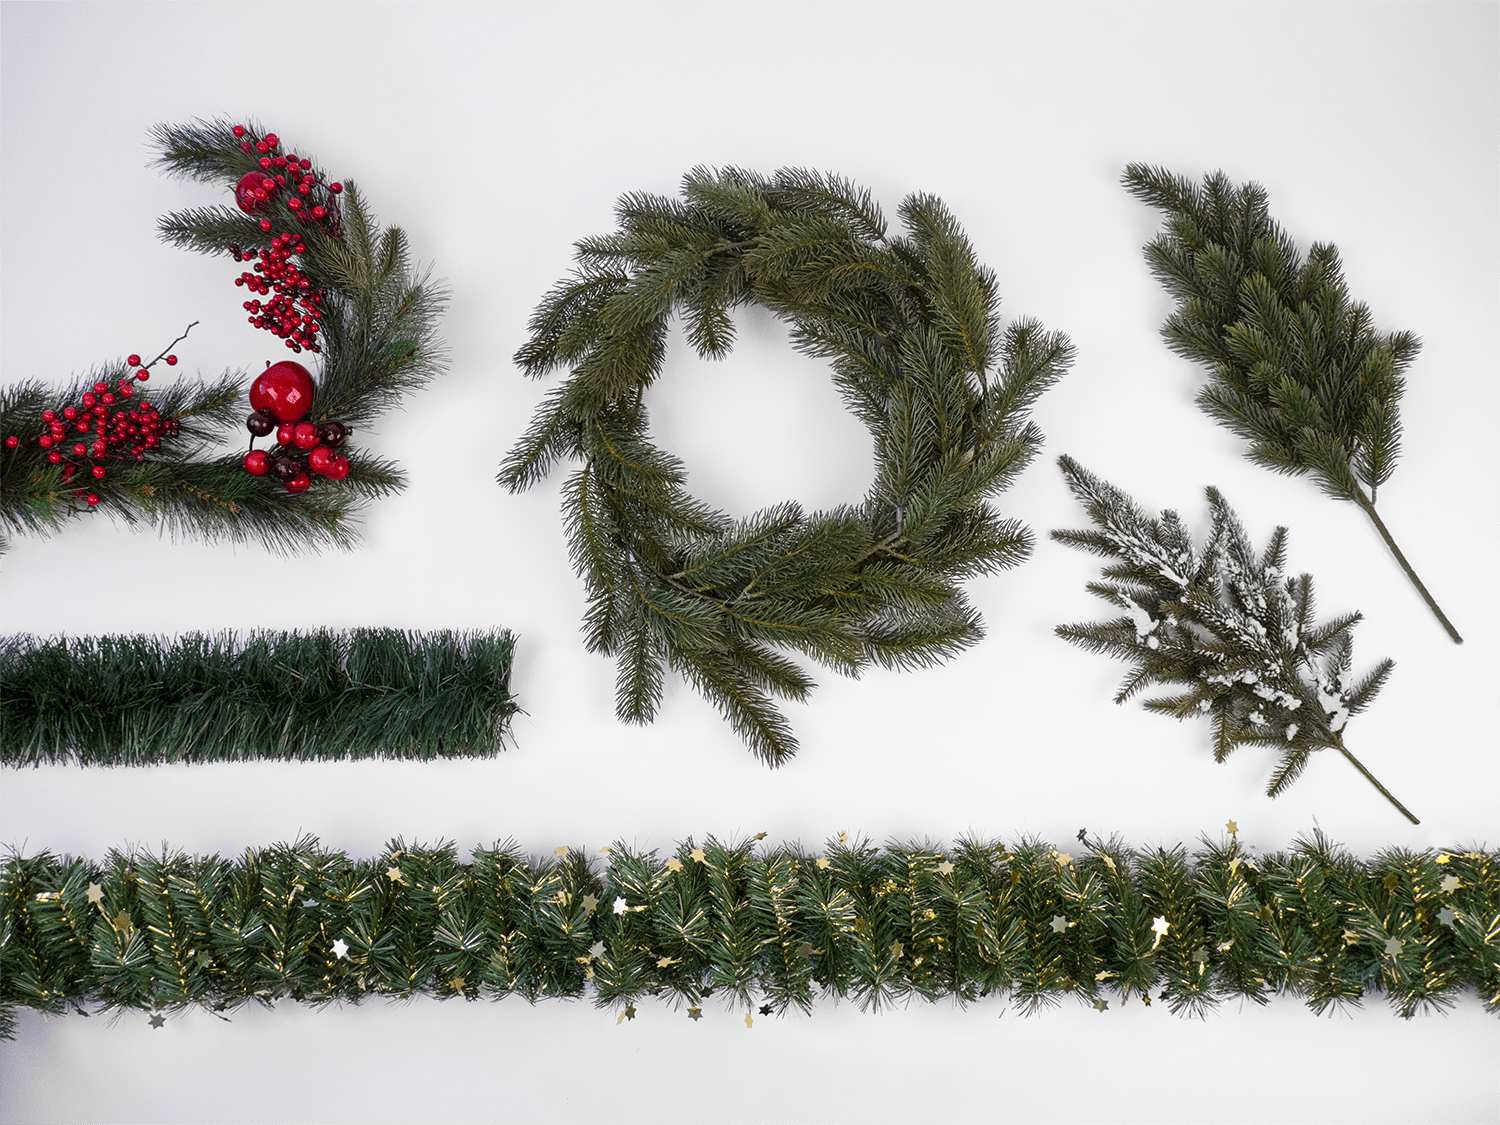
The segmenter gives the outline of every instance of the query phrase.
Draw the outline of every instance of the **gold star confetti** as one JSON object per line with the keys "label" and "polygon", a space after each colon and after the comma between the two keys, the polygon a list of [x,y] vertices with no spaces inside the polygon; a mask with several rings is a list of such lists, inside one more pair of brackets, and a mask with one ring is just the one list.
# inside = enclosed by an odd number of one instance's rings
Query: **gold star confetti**
{"label": "gold star confetti", "polygon": [[1449,854],[1445,853],[1438,856],[1435,862],[1441,865],[1447,865],[1453,857]]}
{"label": "gold star confetti", "polygon": [[1457,915],[1451,908],[1445,906],[1439,910],[1437,916],[1440,923],[1451,927],[1454,925]]}
{"label": "gold star confetti", "polygon": [[841,830],[839,833],[839,840],[840,846],[847,846],[848,839],[847,832]]}
{"label": "gold star confetti", "polygon": [[1353,931],[1346,928],[1343,931],[1342,935],[1345,945],[1350,946],[1358,944],[1359,939],[1357,934]]}
{"label": "gold star confetti", "polygon": [[1241,864],[1241,859],[1237,856],[1232,858],[1228,866],[1228,868],[1231,874],[1236,873],[1238,868]]}
{"label": "gold star confetti", "polygon": [[1156,916],[1153,921],[1152,928],[1156,935],[1155,939],[1151,948],[1154,950],[1159,944],[1162,939],[1168,932],[1170,928],[1170,924],[1164,916]]}
{"label": "gold star confetti", "polygon": [[825,870],[830,868],[831,864],[826,856],[819,856],[815,865],[820,869]]}
{"label": "gold star confetti", "polygon": [[682,871],[682,864],[675,856],[669,858],[666,862],[666,868],[674,873]]}
{"label": "gold star confetti", "polygon": [[701,1007],[693,1006],[688,1009],[688,1016],[691,1020],[696,1021],[701,1020],[702,1016]]}
{"label": "gold star confetti", "polygon": [[457,992],[463,992],[465,985],[465,978],[461,977],[456,977],[449,981],[451,987]]}
{"label": "gold star confetti", "polygon": [[615,913],[621,915],[627,912],[629,908],[624,897],[617,897],[614,902],[613,907]]}
{"label": "gold star confetti", "polygon": [[764,832],[758,832],[752,839],[755,841],[759,841],[767,837],[768,833]]}
{"label": "gold star confetti", "polygon": [[810,959],[814,952],[814,949],[810,942],[804,941],[799,943],[796,950],[796,954],[799,958]]}
{"label": "gold star confetti", "polygon": [[1193,961],[1199,963],[1200,967],[1206,966],[1209,956],[1207,948],[1200,945],[1194,952],[1192,956]]}
{"label": "gold star confetti", "polygon": [[1237,835],[1238,829],[1237,823],[1232,818],[1226,822],[1226,832],[1232,836]]}
{"label": "gold star confetti", "polygon": [[1404,944],[1402,940],[1391,936],[1384,944],[1384,951],[1386,955],[1394,958],[1400,955]]}
{"label": "gold star confetti", "polygon": [[592,914],[596,909],[598,905],[598,900],[596,896],[591,893],[586,895],[579,901],[586,914]]}
{"label": "gold star confetti", "polygon": [[153,1029],[161,1029],[164,1025],[164,1018],[158,1013],[153,1013],[148,1022]]}
{"label": "gold star confetti", "polygon": [[898,959],[902,957],[904,953],[904,944],[898,941],[892,944],[891,949],[891,954],[894,958]]}
{"label": "gold star confetti", "polygon": [[1057,853],[1056,860],[1059,866],[1066,867],[1072,864],[1073,858],[1070,853]]}
{"label": "gold star confetti", "polygon": [[694,861],[701,864],[706,864],[706,855],[703,849],[699,848],[695,848],[690,851],[690,858]]}
{"label": "gold star confetti", "polygon": [[1143,1005],[1147,1007],[1151,1006],[1152,1000],[1148,993],[1142,993],[1141,998]]}
{"label": "gold star confetti", "polygon": [[348,955],[348,947],[347,942],[341,938],[334,941],[331,947],[336,959],[345,959]]}
{"label": "gold star confetti", "polygon": [[1441,882],[1441,889],[1443,893],[1451,893],[1457,890],[1463,885],[1462,880],[1455,876],[1450,874],[1444,876]]}
{"label": "gold star confetti", "polygon": [[125,910],[121,910],[111,919],[112,923],[117,930],[128,933],[134,929],[133,922],[129,914]]}
{"label": "gold star confetti", "polygon": [[1108,1002],[1101,997],[1095,1000],[1092,1006],[1098,1011],[1102,1013],[1108,1009]]}
{"label": "gold star confetti", "polygon": [[952,874],[955,869],[953,864],[945,859],[945,860],[937,865],[936,870],[941,874],[946,876]]}
{"label": "gold star confetti", "polygon": [[679,959],[664,956],[657,959],[656,966],[659,968],[667,968],[674,964],[679,963]]}
{"label": "gold star confetti", "polygon": [[634,1020],[636,1017],[636,1009],[632,1003],[627,1003],[617,1020],[617,1025],[627,1020]]}
{"label": "gold star confetti", "polygon": [[605,951],[604,943],[602,941],[597,941],[589,948],[588,955],[590,959],[602,957]]}
{"label": "gold star confetti", "polygon": [[101,885],[97,883],[90,883],[87,888],[86,897],[91,904],[97,905],[101,903],[104,896]]}
{"label": "gold star confetti", "polygon": [[1051,927],[1055,933],[1061,934],[1066,930],[1068,923],[1065,915],[1059,914],[1053,916],[1051,923]]}
{"label": "gold star confetti", "polygon": [[393,882],[405,885],[405,879],[404,874],[400,868],[395,866],[387,867],[386,874],[389,880]]}
{"label": "gold star confetti", "polygon": [[1107,853],[1102,853],[1101,858],[1111,871],[1112,872],[1117,873],[1117,865],[1111,856]]}
{"label": "gold star confetti", "polygon": [[746,1028],[749,1029],[753,1028],[753,1019],[751,1014],[747,1013],[744,1018]]}
{"label": "gold star confetti", "polygon": [[560,846],[555,849],[555,855],[559,858],[564,858],[569,855],[570,849],[568,846]]}

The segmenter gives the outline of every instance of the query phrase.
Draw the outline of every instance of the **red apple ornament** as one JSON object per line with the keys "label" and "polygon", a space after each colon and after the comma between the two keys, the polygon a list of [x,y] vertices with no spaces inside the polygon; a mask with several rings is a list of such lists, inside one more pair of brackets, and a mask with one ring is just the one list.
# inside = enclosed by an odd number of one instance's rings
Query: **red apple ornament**
{"label": "red apple ornament", "polygon": [[269,367],[253,382],[249,392],[249,399],[252,409],[269,411],[275,418],[284,423],[295,423],[304,418],[311,408],[315,388],[309,372],[300,364],[290,361],[283,361]]}

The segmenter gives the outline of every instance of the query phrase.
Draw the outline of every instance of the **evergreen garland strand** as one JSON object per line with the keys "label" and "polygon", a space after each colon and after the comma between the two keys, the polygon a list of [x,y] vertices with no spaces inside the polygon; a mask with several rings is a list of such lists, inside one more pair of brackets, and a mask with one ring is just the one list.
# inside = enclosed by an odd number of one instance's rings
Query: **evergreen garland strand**
{"label": "evergreen garland strand", "polygon": [[1250,442],[1249,458],[1280,473],[1313,476],[1327,495],[1354,503],[1367,515],[1410,581],[1455,643],[1463,640],[1400,550],[1374,506],[1379,487],[1392,476],[1400,449],[1399,401],[1406,387],[1402,376],[1421,346],[1412,332],[1378,333],[1368,307],[1351,300],[1335,245],[1314,242],[1304,260],[1290,236],[1270,217],[1266,190],[1254,182],[1236,188],[1221,171],[1206,176],[1201,186],[1161,168],[1131,163],[1122,176],[1131,194],[1167,214],[1167,230],[1144,248],[1153,272],[1179,304],[1161,329],[1172,350],[1209,368],[1210,378],[1197,399],[1207,413]]}
{"label": "evergreen garland strand", "polygon": [[590,997],[597,1006],[625,1007],[650,994],[695,1007],[714,993],[762,1012],[810,1011],[818,996],[849,998],[870,1009],[915,998],[970,1001],[998,992],[1029,1012],[1071,995],[1104,1011],[1108,995],[1163,1000],[1174,1012],[1200,1014],[1225,999],[1298,995],[1317,1013],[1381,991],[1400,1016],[1452,1006],[1461,990],[1473,987],[1490,1010],[1500,1009],[1500,869],[1494,852],[1386,850],[1370,862],[1353,858],[1318,835],[1280,853],[1254,857],[1236,838],[1204,843],[1191,861],[1184,847],[1140,851],[1085,836],[1077,858],[1032,839],[1010,847],[968,840],[947,849],[831,841],[821,856],[795,848],[685,841],[665,858],[616,843],[602,872],[582,852],[559,847],[556,857],[527,857],[513,842],[477,849],[465,864],[452,845],[408,846],[397,839],[379,859],[355,860],[307,838],[227,859],[113,850],[103,862],[14,854],[0,868],[0,1006],[63,1012],[84,1007],[227,1010],[249,1001],[356,1002],[372,996]]}
{"label": "evergreen garland strand", "polygon": [[144,635],[40,639],[25,635],[0,638],[0,762],[14,766],[75,762],[85,765],[130,765],[258,759],[432,758],[490,755],[502,749],[510,718],[518,709],[508,689],[514,641],[510,632],[466,633],[360,629],[347,632],[253,633],[240,642],[235,636],[190,634],[173,640]]}

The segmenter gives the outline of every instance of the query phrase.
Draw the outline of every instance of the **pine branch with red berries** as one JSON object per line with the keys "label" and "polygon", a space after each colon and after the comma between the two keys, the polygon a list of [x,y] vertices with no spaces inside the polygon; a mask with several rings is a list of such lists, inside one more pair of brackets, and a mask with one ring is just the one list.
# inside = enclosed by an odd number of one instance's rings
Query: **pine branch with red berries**
{"label": "pine branch with red berries", "polygon": [[[0,390],[0,551],[5,534],[50,534],[74,518],[102,511],[128,524],[147,524],[181,537],[263,543],[275,551],[354,544],[353,522],[367,502],[405,487],[399,467],[350,446],[351,434],[369,429],[382,413],[443,370],[445,360],[435,327],[447,294],[410,263],[408,243],[400,227],[379,227],[353,184],[331,179],[255,123],[195,122],[187,126],[158,126],[159,164],[171,173],[230,189],[234,205],[191,209],[162,217],[161,236],[174,245],[232,257],[241,271],[232,281],[249,298],[241,302],[250,324],[276,334],[295,355],[318,356],[317,372],[292,359],[270,365],[248,385],[244,371],[147,390],[153,367],[178,363],[171,343],[152,361],[131,353],[61,391],[32,381]],[[229,453],[241,422],[250,433],[248,452]]]}

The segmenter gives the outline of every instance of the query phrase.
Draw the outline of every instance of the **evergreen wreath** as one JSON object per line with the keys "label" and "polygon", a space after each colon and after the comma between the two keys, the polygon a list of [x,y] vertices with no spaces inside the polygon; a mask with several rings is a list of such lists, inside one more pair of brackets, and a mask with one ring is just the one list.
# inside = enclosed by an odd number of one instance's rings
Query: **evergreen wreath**
{"label": "evergreen wreath", "polygon": [[382,857],[358,861],[307,838],[226,858],[113,850],[102,863],[40,854],[7,858],[0,875],[0,1032],[20,1006],[58,1014],[91,1006],[160,1012],[200,1007],[217,1012],[286,998],[314,1005],[426,994],[444,998],[587,997],[625,1021],[645,996],[663,996],[699,1019],[705,998],[760,1015],[811,1010],[818,995],[852,999],[869,1010],[913,999],[970,1001],[1000,993],[1028,1012],[1074,997],[1103,1012],[1110,994],[1197,1015],[1231,997],[1263,1004],[1276,994],[1299,996],[1318,1013],[1380,991],[1400,1016],[1450,1007],[1472,988],[1490,1011],[1500,1010],[1500,871],[1493,851],[1387,849],[1370,861],[1356,860],[1318,834],[1284,852],[1255,856],[1228,822],[1228,839],[1204,840],[1192,860],[1183,846],[1138,850],[1079,831],[1078,857],[1031,839],[1007,846],[966,839],[949,848],[831,840],[820,855],[796,847],[686,840],[665,857],[616,843],[601,874],[585,853],[560,846],[554,856],[529,857],[512,842],[476,848],[466,864],[451,844],[426,847],[393,842]]}
{"label": "evergreen wreath", "polygon": [[1059,626],[1057,634],[1090,650],[1118,656],[1134,665],[1115,697],[1118,704],[1153,684],[1182,685],[1182,694],[1148,700],[1145,708],[1180,719],[1206,714],[1213,720],[1215,761],[1222,763],[1237,745],[1255,745],[1277,750],[1282,757],[1268,784],[1267,794],[1276,796],[1300,775],[1314,751],[1338,750],[1412,823],[1420,823],[1343,744],[1347,720],[1366,709],[1395,666],[1388,658],[1356,681],[1352,676],[1352,627],[1362,619],[1356,611],[1316,625],[1311,576],[1286,578],[1286,528],[1278,527],[1262,556],[1258,557],[1236,515],[1215,487],[1207,489],[1213,532],[1199,550],[1175,511],[1165,511],[1160,520],[1147,517],[1128,496],[1064,456],[1059,463],[1075,496],[1086,506],[1095,529],[1052,532],[1055,540],[1114,560],[1103,571],[1108,583],[1090,583],[1088,589],[1129,616],[1106,622]]}
{"label": "evergreen wreath", "polygon": [[407,238],[399,227],[380,228],[354,183],[330,181],[305,157],[259,126],[202,121],[154,130],[160,165],[169,173],[232,190],[236,204],[167,214],[158,222],[163,239],[175,245],[255,264],[234,282],[258,297],[242,302],[252,324],[278,335],[292,352],[321,354],[320,379],[292,360],[270,366],[250,388],[250,439],[277,432],[271,449],[228,455],[218,453],[245,414],[242,371],[208,381],[180,381],[144,400],[144,384],[156,363],[177,364],[170,345],[148,363],[137,355],[109,362],[62,391],[32,380],[0,390],[0,531],[48,535],[85,511],[104,511],[130,525],[141,523],[210,540],[259,541],[279,552],[305,546],[352,546],[351,522],[369,499],[402,490],[405,479],[395,464],[344,446],[350,431],[361,429],[444,367],[435,324],[444,302],[443,290],[410,268]]}
{"label": "evergreen wreath", "polygon": [[[685,176],[681,200],[631,193],[618,202],[619,231],[577,243],[577,271],[548,295],[530,320],[531,337],[515,359],[534,378],[562,366],[572,373],[549,397],[503,466],[500,481],[515,492],[538,482],[564,456],[585,462],[565,485],[564,510],[573,562],[589,589],[585,633],[589,650],[617,656],[617,715],[626,722],[649,723],[659,703],[664,665],[682,674],[715,704],[758,756],[775,766],[798,745],[770,695],[802,701],[814,685],[807,673],[776,650],[791,648],[849,676],[870,664],[901,668],[938,663],[980,639],[981,623],[958,584],[963,578],[1017,564],[1031,551],[1032,535],[1019,522],[1000,518],[985,500],[1013,480],[1036,452],[1043,435],[1026,417],[1033,402],[1068,368],[1073,352],[1066,338],[1024,318],[1000,331],[995,276],[979,264],[953,215],[934,196],[912,195],[899,208],[907,235],[888,238],[884,217],[867,192],[838,177],[790,168],[767,178],[750,171],[697,169]],[[810,515],[789,501],[736,521],[688,495],[682,463],[650,442],[643,393],[662,368],[669,317],[681,314],[692,346],[704,357],[724,356],[734,340],[730,309],[753,301],[789,321],[798,350],[831,360],[838,390],[875,437],[876,482],[864,502]]]}
{"label": "evergreen wreath", "polygon": [[1292,239],[1269,215],[1267,192],[1253,181],[1237,189],[1221,171],[1206,176],[1202,187],[1160,168],[1131,163],[1122,177],[1131,194],[1168,214],[1168,230],[1144,248],[1153,272],[1180,305],[1162,328],[1172,350],[1209,368],[1210,378],[1197,399],[1206,412],[1250,442],[1249,459],[1285,474],[1312,474],[1327,495],[1354,503],[1368,516],[1401,568],[1455,643],[1463,640],[1400,550],[1375,508],[1377,489],[1391,478],[1399,452],[1400,426],[1397,405],[1405,387],[1402,375],[1420,348],[1411,332],[1378,333],[1368,307],[1350,300],[1336,246],[1315,242],[1304,260]]}
{"label": "evergreen wreath", "polygon": [[0,638],[0,762],[14,766],[75,762],[84,765],[133,765],[273,758],[299,760],[374,758],[422,759],[491,755],[503,748],[510,718],[518,709],[508,688],[514,644],[511,634],[408,633],[387,629],[359,629],[347,632],[253,633],[246,638],[191,634],[171,640],[142,635],[39,639],[25,635]]}

